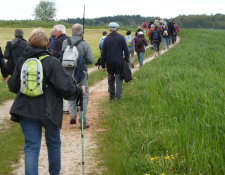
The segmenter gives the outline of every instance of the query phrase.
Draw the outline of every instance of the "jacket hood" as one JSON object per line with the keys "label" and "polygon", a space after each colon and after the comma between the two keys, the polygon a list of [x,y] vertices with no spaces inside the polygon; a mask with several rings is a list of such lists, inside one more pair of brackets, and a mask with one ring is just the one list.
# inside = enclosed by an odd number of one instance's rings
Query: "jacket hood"
{"label": "jacket hood", "polygon": [[138,34],[137,36],[141,38],[144,38],[144,34]]}
{"label": "jacket hood", "polygon": [[25,58],[29,58],[34,57],[36,58],[43,55],[50,55],[50,53],[45,49],[35,47],[31,46],[29,46],[25,48],[24,51],[23,55]]}

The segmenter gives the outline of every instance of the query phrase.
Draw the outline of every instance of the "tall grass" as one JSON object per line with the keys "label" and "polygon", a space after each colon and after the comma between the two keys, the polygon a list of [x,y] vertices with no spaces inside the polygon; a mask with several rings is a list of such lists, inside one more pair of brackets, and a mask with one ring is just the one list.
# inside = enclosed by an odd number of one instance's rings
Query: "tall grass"
{"label": "tall grass", "polygon": [[225,50],[225,41],[221,38],[225,38],[225,31],[189,30],[182,30],[181,39],[179,44],[168,52],[151,62],[143,66],[140,71],[133,75],[133,81],[123,86],[123,97],[122,101],[110,103],[105,101],[101,106],[103,111],[101,120],[103,126],[109,130],[100,136],[101,142],[100,146],[108,170],[107,174],[119,175],[124,174],[130,175],[157,174],[225,174],[225,114],[225,97],[225,82],[224,70],[225,64],[223,51]]}

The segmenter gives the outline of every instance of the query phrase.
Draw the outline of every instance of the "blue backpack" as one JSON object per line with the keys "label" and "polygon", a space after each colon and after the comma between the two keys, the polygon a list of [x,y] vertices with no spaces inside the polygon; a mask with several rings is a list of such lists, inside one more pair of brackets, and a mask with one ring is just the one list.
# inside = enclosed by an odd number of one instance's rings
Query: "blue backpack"
{"label": "blue backpack", "polygon": [[159,38],[158,31],[153,31],[153,40],[159,40]]}
{"label": "blue backpack", "polygon": [[99,46],[102,50],[103,43],[105,38],[102,37],[100,43],[99,42]]}

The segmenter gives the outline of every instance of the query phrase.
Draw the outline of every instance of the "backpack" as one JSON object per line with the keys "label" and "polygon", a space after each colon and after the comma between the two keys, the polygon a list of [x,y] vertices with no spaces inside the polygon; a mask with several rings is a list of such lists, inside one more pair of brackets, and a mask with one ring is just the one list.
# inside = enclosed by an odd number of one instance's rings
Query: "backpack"
{"label": "backpack", "polygon": [[158,31],[153,31],[153,40],[159,40],[159,38]]}
{"label": "backpack", "polygon": [[127,41],[126,39],[127,45],[128,47],[132,47],[132,44],[131,39],[133,38],[129,37],[126,37]]}
{"label": "backpack", "polygon": [[138,38],[136,44],[138,48],[141,48],[143,44],[143,42],[142,38]]}
{"label": "backpack", "polygon": [[100,43],[99,42],[99,46],[102,50],[103,43],[105,38],[102,37]]}
{"label": "backpack", "polygon": [[147,26],[146,22],[144,25],[145,29]]}
{"label": "backpack", "polygon": [[77,46],[80,45],[78,44],[84,40],[79,40],[73,45],[72,46],[71,39],[67,39],[68,45],[64,52],[63,51],[62,63],[63,67],[65,67],[76,68],[78,61],[79,53],[77,49]]}
{"label": "backpack", "polygon": [[43,84],[45,84],[44,81],[43,69],[41,61],[42,60],[46,57],[50,56],[48,55],[42,55],[44,56],[40,56],[39,59],[35,58],[28,58],[23,64],[21,69],[20,78],[21,79],[20,92],[30,97],[36,97],[40,95],[44,94],[44,88]]}
{"label": "backpack", "polygon": [[168,32],[169,31],[165,30],[164,29],[163,36],[168,36]]}

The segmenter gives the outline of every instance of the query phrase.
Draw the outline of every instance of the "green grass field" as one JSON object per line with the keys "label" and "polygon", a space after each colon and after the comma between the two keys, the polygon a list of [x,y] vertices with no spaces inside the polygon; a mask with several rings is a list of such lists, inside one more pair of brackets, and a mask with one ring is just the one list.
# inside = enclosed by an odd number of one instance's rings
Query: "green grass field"
{"label": "green grass field", "polygon": [[99,146],[105,166],[107,166],[107,174],[112,175],[140,175],[149,174],[153,175],[170,174],[176,175],[181,174],[205,174],[210,175],[221,174],[225,174],[225,151],[224,147],[225,143],[225,105],[225,83],[224,69],[225,65],[223,50],[225,50],[225,41],[221,38],[225,38],[225,31],[201,30],[191,30],[181,30],[181,42],[168,52],[144,66],[141,70],[135,73],[131,82],[123,85],[123,101],[110,103],[106,99],[101,105],[102,112],[100,120],[103,128],[109,129],[99,136],[100,142]]}

